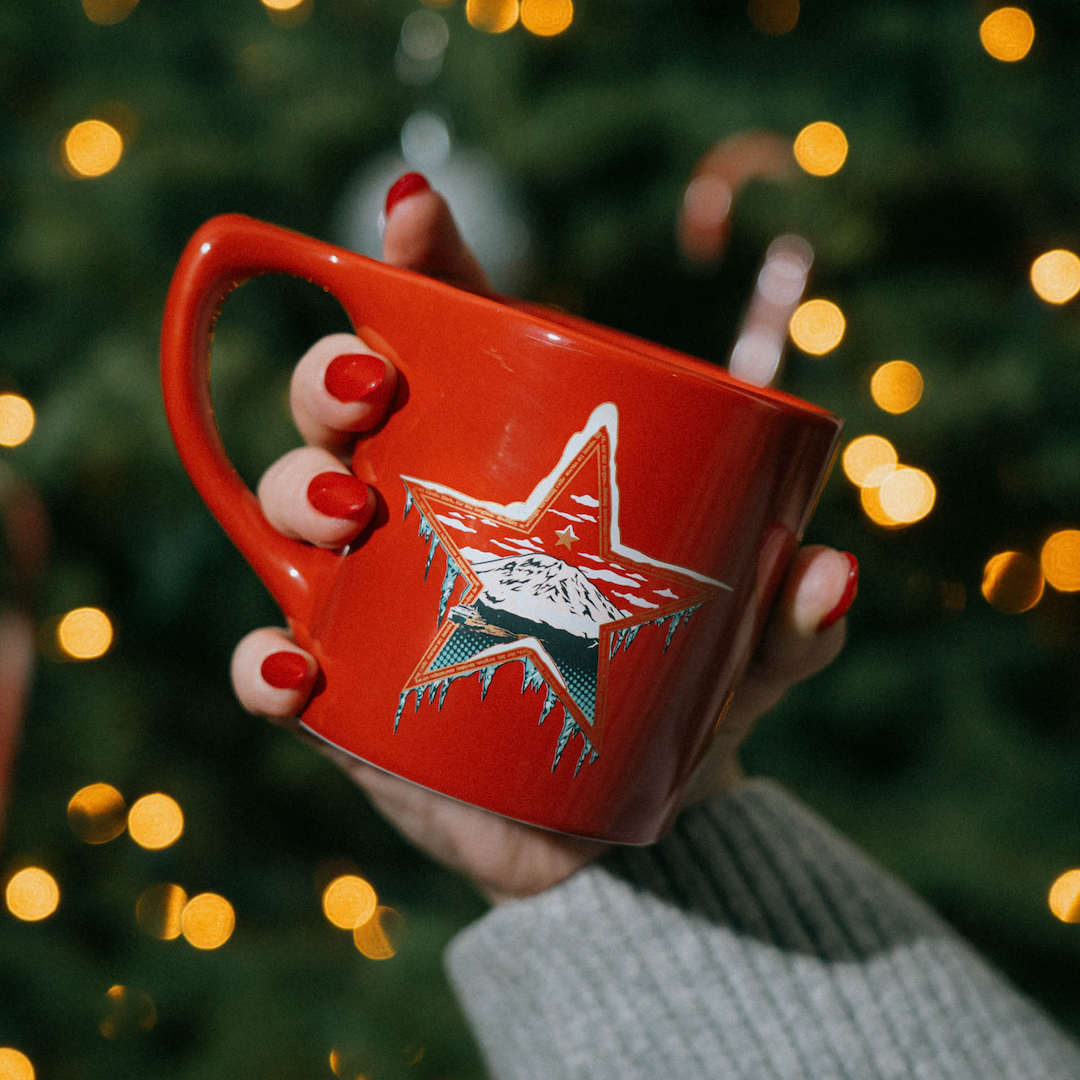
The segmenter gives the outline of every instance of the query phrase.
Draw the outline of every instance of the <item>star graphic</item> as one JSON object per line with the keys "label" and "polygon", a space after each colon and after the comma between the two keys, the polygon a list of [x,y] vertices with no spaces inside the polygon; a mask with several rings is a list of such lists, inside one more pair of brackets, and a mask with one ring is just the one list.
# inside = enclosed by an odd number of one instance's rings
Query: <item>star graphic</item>
{"label": "star graphic", "polygon": [[568,550],[572,550],[572,544],[580,539],[574,532],[572,523],[566,529],[560,530],[556,530],[555,534],[558,539],[555,546],[565,546]]}
{"label": "star graphic", "polygon": [[403,688],[395,725],[410,694],[416,694],[416,708],[425,694],[440,707],[453,681],[478,674],[484,694],[497,667],[516,661],[523,666],[523,689],[547,687],[541,721],[559,704],[565,714],[556,760],[571,733],[582,733],[587,750],[600,753],[610,670],[619,649],[629,649],[645,624],[667,625],[664,650],[696,609],[730,587],[685,568],[670,565],[622,545],[618,520],[619,493],[615,470],[618,422],[617,407],[609,403],[595,409],[584,430],[571,437],[555,470],[539,483],[526,501],[503,506],[474,498],[431,481],[402,476],[406,489],[406,518],[414,507],[420,512],[420,536],[428,542],[427,571],[440,547],[446,561],[434,636]]}

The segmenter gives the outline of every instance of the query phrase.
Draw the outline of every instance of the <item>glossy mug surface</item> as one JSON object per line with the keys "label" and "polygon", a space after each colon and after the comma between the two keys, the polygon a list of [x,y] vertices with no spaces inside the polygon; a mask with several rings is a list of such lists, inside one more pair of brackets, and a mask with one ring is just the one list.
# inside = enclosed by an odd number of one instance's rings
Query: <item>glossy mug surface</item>
{"label": "glossy mug surface", "polygon": [[[316,655],[322,674],[301,722],[316,735],[377,767],[465,802],[549,829],[623,843],[652,843],[667,829],[759,634],[765,615],[828,472],[842,424],[827,412],[785,394],[739,383],[720,368],[650,343],[539,307],[484,298],[242,216],[229,214],[204,224],[181,257],[167,301],[163,332],[163,386],[169,420],[182,460],[208,506],[279,602],[300,645]],[[365,342],[394,362],[401,376],[387,421],[357,442],[351,468],[378,493],[377,517],[345,554],[314,548],[276,533],[227,459],[213,419],[208,389],[212,323],[226,293],[243,279],[269,272],[302,276],[335,294]]]}

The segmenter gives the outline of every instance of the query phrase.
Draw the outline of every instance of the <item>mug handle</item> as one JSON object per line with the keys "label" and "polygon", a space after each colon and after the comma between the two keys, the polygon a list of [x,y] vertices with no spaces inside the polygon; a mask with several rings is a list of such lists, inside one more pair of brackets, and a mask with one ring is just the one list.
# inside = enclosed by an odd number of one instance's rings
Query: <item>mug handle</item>
{"label": "mug handle", "polygon": [[172,280],[164,312],[161,353],[162,385],[167,416],[182,462],[209,509],[280,605],[301,645],[309,643],[312,622],[341,563],[339,554],[282,536],[265,518],[256,498],[228,459],[214,417],[210,395],[209,364],[213,327],[225,295],[245,280],[264,273],[283,273],[302,277],[338,295],[349,273],[368,260],[350,257],[347,271],[338,248],[235,213],[212,218],[196,232],[184,250]]}

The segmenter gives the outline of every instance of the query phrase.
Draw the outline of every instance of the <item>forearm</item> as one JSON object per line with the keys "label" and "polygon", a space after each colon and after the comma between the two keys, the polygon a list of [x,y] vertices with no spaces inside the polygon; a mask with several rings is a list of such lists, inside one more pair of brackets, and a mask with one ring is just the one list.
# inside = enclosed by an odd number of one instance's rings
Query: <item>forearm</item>
{"label": "forearm", "polygon": [[597,1080],[664,1076],[796,1080],[932,1077],[944,1080],[1063,1080],[1080,1076],[1079,1052],[917,898],[775,785],[757,780],[720,800],[684,813],[669,838],[650,849],[621,849],[539,897],[504,905],[458,936],[447,957],[451,977],[498,1080],[545,1076]]}

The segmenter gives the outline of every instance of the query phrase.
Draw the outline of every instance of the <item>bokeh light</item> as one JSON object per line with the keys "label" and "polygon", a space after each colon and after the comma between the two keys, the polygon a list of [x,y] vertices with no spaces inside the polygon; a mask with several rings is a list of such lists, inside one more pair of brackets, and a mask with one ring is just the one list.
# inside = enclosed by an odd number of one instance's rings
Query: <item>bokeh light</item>
{"label": "bokeh light", "polygon": [[91,844],[100,844],[110,841],[120,835],[126,827],[127,808],[124,798],[117,789],[106,783],[95,783],[82,788],[73,795],[67,806],[67,816],[69,825],[75,835],[85,842]]}
{"label": "bokeh light", "polygon": [[1044,579],[1038,564],[1027,555],[1014,551],[1006,551],[993,556],[985,565],[981,590],[985,598],[995,609],[1008,614],[1018,614],[1033,608],[1041,599],[1044,589]]}
{"label": "bokeh light", "polygon": [[924,386],[922,375],[915,365],[903,360],[894,360],[881,365],[874,373],[871,379],[870,389],[873,400],[883,410],[892,414],[901,414],[913,408],[921,398]]}
{"label": "bokeh light", "polygon": [[121,985],[114,985],[106,992],[105,1010],[98,1026],[102,1035],[111,1040],[115,1040],[123,1037],[152,1029],[157,1019],[156,1009],[152,1000],[145,992]]}
{"label": "bokeh light", "polygon": [[1041,570],[1047,582],[1058,591],[1067,592],[1080,591],[1080,530],[1066,529],[1054,533],[1047,539],[1042,548],[1040,556]]}
{"label": "bokeh light", "polygon": [[879,503],[883,511],[894,523],[907,525],[923,519],[932,510],[936,497],[936,488],[930,477],[922,470],[901,465],[890,473],[877,489]]}
{"label": "bokeh light", "polygon": [[15,447],[26,441],[32,433],[35,425],[35,414],[32,406],[24,397],[11,393],[0,394],[0,446]]}
{"label": "bokeh light", "polygon": [[146,933],[161,940],[175,940],[182,932],[181,921],[183,910],[189,899],[184,889],[178,885],[170,883],[160,883],[149,886],[141,893],[136,903],[136,920],[139,927]]}
{"label": "bokeh light", "polygon": [[1080,922],[1080,869],[1072,869],[1060,875],[1054,882],[1050,889],[1048,898],[1049,906],[1054,916],[1063,922],[1070,923]]}
{"label": "bokeh light", "polygon": [[72,610],[63,616],[58,625],[56,635],[58,645],[65,654],[74,659],[87,660],[99,658],[107,652],[113,641],[113,629],[111,621],[106,613],[95,607],[82,607]]}
{"label": "bokeh light", "polygon": [[871,521],[880,526],[890,528],[897,528],[900,523],[887,513],[881,503],[879,486],[866,486],[860,489],[860,504],[864,512]]}
{"label": "bokeh light", "polygon": [[1056,249],[1045,253],[1034,260],[1030,272],[1030,278],[1033,289],[1041,299],[1054,304],[1065,304],[1080,292],[1080,257],[1066,249]]}
{"label": "bokeh light", "polygon": [[85,14],[90,21],[99,25],[113,25],[125,20],[135,9],[139,0],[82,0],[82,6]]}
{"label": "bokeh light", "polygon": [[567,29],[573,21],[574,13],[572,0],[520,0],[520,17],[522,25],[533,34],[546,37],[558,35]]}
{"label": "bokeh light", "polygon": [[296,27],[307,21],[313,11],[313,0],[261,0],[268,16],[272,22],[285,27]]}
{"label": "bokeh light", "polygon": [[298,7],[305,1],[303,0],[261,0],[264,6],[275,11],[288,11]]}
{"label": "bokeh light", "polygon": [[747,14],[753,26],[764,34],[781,35],[791,31],[797,23],[800,12],[800,0],[749,0]]}
{"label": "bokeh light", "polygon": [[898,462],[898,455],[893,445],[885,438],[875,435],[865,435],[852,440],[845,449],[842,458],[842,469],[850,481],[860,487],[877,488],[896,467]]}
{"label": "bokeh light", "polygon": [[203,950],[211,950],[222,946],[231,936],[235,927],[235,913],[231,904],[223,896],[207,892],[195,896],[185,905],[181,917],[181,930],[185,939],[194,947]]}
{"label": "bokeh light", "polygon": [[1006,62],[1015,62],[1024,58],[1029,52],[1034,40],[1035,32],[1033,21],[1027,12],[1017,7],[1007,6],[993,11],[982,21],[979,31],[980,40],[987,53],[994,58]]}
{"label": "bokeh light", "polygon": [[376,910],[377,898],[374,888],[364,879],[356,875],[346,874],[336,878],[327,885],[322,896],[322,905],[325,916],[332,924],[342,929],[351,930],[370,919]]}
{"label": "bokeh light", "polygon": [[29,1058],[22,1052],[12,1047],[0,1047],[0,1080],[35,1080],[35,1071]]}
{"label": "bokeh light", "polygon": [[18,871],[10,880],[5,891],[5,901],[10,912],[20,920],[30,922],[39,921],[53,914],[58,906],[60,898],[59,887],[54,877],[42,868],[30,866]]}
{"label": "bokeh light", "polygon": [[67,132],[63,144],[63,159],[66,166],[73,175],[82,178],[97,178],[109,172],[120,162],[123,151],[123,140],[118,130],[103,120],[91,119],[76,124]]}
{"label": "bokeh light", "polygon": [[398,912],[388,906],[380,905],[369,919],[354,929],[353,936],[356,947],[364,956],[374,960],[385,960],[393,957],[397,950],[397,944],[400,936],[402,920]]}
{"label": "bokeh light", "polygon": [[128,830],[133,840],[142,847],[151,850],[160,850],[171,845],[182,835],[184,824],[183,813],[178,803],[169,796],[161,793],[154,793],[142,797],[133,804],[128,815]]}
{"label": "bokeh light", "polygon": [[834,349],[843,338],[846,326],[845,318],[838,306],[830,301],[822,299],[812,299],[801,304],[795,311],[790,320],[789,329],[792,340],[803,351],[812,355],[820,356]]}
{"label": "bokeh light", "polygon": [[809,174],[821,177],[832,175],[839,171],[846,159],[849,147],[847,139],[842,129],[837,125],[827,121],[818,121],[805,126],[799,133],[794,141],[793,150],[797,163]]}
{"label": "bokeh light", "polygon": [[513,27],[519,18],[519,0],[466,0],[466,17],[471,26],[489,33],[502,33]]}

